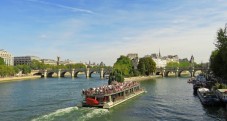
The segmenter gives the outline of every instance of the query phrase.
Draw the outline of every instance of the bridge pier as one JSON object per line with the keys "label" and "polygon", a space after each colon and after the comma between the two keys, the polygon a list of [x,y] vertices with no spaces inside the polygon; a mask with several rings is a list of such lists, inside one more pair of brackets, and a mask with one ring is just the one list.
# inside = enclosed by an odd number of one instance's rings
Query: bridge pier
{"label": "bridge pier", "polygon": [[165,68],[164,68],[162,73],[162,77],[165,77]]}
{"label": "bridge pier", "polygon": [[86,71],[85,75],[86,73],[86,78],[90,78],[90,68],[88,68],[87,67]]}
{"label": "bridge pier", "polygon": [[192,66],[191,77],[194,77],[195,76],[194,67],[193,68]]}
{"label": "bridge pier", "polygon": [[58,74],[57,75],[59,79],[61,76],[61,69],[58,69]]}
{"label": "bridge pier", "polygon": [[48,77],[47,76],[47,70],[44,70],[44,78]]}
{"label": "bridge pier", "polygon": [[175,73],[175,77],[178,77],[179,75],[179,68],[177,66],[177,69]]}
{"label": "bridge pier", "polygon": [[72,69],[71,72],[71,77],[74,78],[75,69]]}
{"label": "bridge pier", "polygon": [[103,79],[104,77],[104,68],[101,68],[100,71],[100,78]]}

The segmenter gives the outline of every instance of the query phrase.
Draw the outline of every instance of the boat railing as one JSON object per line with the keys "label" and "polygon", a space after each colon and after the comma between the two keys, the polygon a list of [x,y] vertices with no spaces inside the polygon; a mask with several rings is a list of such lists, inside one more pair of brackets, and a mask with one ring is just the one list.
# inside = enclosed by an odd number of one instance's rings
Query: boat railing
{"label": "boat railing", "polygon": [[82,91],[83,95],[89,96],[96,95],[106,95],[114,93],[119,93],[124,91],[127,90],[137,87],[141,86],[140,85],[139,83],[133,83],[131,86],[130,84],[127,86],[118,86],[112,85],[110,89],[109,87],[103,88],[93,89],[91,88],[87,90],[84,90]]}

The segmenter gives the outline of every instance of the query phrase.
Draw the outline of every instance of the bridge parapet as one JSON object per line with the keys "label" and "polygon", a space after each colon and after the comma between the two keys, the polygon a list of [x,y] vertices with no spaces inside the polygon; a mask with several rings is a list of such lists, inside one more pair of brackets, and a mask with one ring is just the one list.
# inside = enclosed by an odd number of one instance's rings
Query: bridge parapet
{"label": "bridge parapet", "polygon": [[172,68],[169,67],[165,68],[157,68],[155,72],[157,76],[157,74],[164,76],[168,76],[169,72],[171,72],[175,73],[175,76],[181,76],[181,73],[184,71],[189,71],[191,76],[195,76],[195,72],[199,70],[205,73],[209,72],[208,71],[208,68],[194,67],[174,67]]}
{"label": "bridge parapet", "polygon": [[112,70],[113,69],[97,68],[76,68],[74,69],[54,69],[50,70],[52,69],[47,69],[37,70],[34,75],[37,74],[42,76],[43,77],[52,77],[53,74],[56,73],[58,77],[64,77],[65,73],[68,73],[66,72],[70,73],[71,77],[77,77],[77,74],[80,72],[84,72],[87,78],[91,77],[92,73],[96,72],[100,74],[100,78],[103,78],[104,77],[106,73],[110,73]]}

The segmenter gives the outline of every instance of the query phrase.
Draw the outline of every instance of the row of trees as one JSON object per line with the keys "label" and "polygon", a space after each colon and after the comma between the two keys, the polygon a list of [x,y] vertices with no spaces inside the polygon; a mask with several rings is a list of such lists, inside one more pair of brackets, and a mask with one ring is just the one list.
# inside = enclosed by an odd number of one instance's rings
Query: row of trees
{"label": "row of trees", "polygon": [[131,60],[131,59],[125,56],[120,56],[114,64],[113,68],[113,72],[110,74],[109,83],[110,83],[115,80],[119,82],[123,82],[124,81],[124,77],[129,77],[143,75],[149,75],[155,71],[156,64],[153,60],[152,58],[148,57],[140,58],[139,63],[137,67],[137,69],[135,69]]}
{"label": "row of trees", "polygon": [[212,51],[212,53],[210,57],[210,67],[214,75],[214,76],[219,77],[226,80],[227,78],[227,27],[226,25],[224,29],[220,28],[217,33],[217,41],[216,39],[215,47],[216,47],[214,51]]}
{"label": "row of trees", "polygon": [[193,65],[195,67],[202,67],[202,62],[201,64],[197,64],[195,61],[193,64],[187,61],[183,61],[181,62],[177,63],[179,62],[171,62],[167,63],[166,67],[169,68],[178,68],[176,67],[183,68],[188,68],[192,66]]}
{"label": "row of trees", "polygon": [[[0,59],[0,77],[13,76],[17,74],[18,74],[21,70],[22,74],[26,74],[31,73],[31,70],[49,69],[51,70],[66,69],[71,69],[82,68],[86,68],[86,66],[85,65],[80,63],[76,64],[60,65],[53,65],[45,64],[36,60],[32,60],[32,61],[29,65],[25,65],[9,66],[5,65],[4,61],[1,57]],[[94,68],[99,69],[100,67],[101,66],[94,66],[92,67],[88,67],[90,68]],[[101,67],[103,68],[109,68],[111,67],[103,66]]]}
{"label": "row of trees", "polygon": [[21,65],[13,66],[9,66],[5,65],[3,58],[0,58],[0,77],[10,76],[14,76],[16,74],[20,72],[18,71],[22,71],[22,73],[26,74],[31,72],[31,68],[27,65]]}

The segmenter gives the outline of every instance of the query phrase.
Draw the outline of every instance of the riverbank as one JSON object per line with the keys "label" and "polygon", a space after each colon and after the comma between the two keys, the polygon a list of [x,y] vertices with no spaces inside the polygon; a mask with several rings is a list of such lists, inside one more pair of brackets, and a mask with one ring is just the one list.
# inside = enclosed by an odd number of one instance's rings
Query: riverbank
{"label": "riverbank", "polygon": [[17,81],[31,79],[37,79],[42,77],[39,76],[22,76],[18,77],[8,77],[0,78],[0,83],[8,82]]}
{"label": "riverbank", "polygon": [[161,77],[163,76],[159,75],[153,75],[151,76],[142,76],[134,77],[124,78],[126,82],[127,81],[141,81],[148,80]]}

